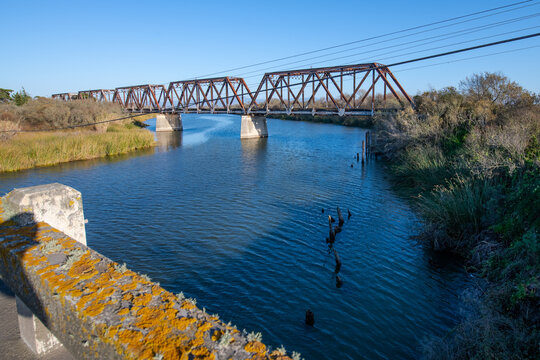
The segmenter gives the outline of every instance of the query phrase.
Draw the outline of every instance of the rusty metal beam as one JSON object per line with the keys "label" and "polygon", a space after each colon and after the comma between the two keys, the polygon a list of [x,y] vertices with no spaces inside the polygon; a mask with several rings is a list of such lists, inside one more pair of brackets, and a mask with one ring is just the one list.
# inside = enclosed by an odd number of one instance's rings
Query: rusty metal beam
{"label": "rusty metal beam", "polygon": [[[54,94],[53,99],[71,100],[75,98],[92,98],[98,101],[115,102],[130,111],[188,112],[259,113],[317,113],[347,115],[354,115],[368,111],[373,112],[376,86],[380,79],[383,87],[383,100],[386,101],[387,91],[402,104],[407,103],[414,105],[412,99],[385,65],[378,63],[365,63],[359,64],[270,72],[264,75],[255,92],[251,92],[244,79],[239,77],[219,77],[178,81],[170,82],[168,86],[148,84],[120,87],[113,90],[103,89],[81,91],[77,94],[64,93]],[[365,108],[364,100],[371,94],[371,108]],[[365,85],[367,89],[358,103],[356,97]],[[320,91],[324,92],[320,99]]]}

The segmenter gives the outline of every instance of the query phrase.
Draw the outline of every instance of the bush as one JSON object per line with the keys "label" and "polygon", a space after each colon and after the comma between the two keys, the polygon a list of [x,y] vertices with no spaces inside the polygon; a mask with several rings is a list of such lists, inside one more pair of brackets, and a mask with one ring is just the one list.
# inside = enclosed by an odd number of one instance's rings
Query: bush
{"label": "bush", "polygon": [[40,98],[32,100],[20,107],[19,113],[20,113],[22,127],[28,129],[55,129],[90,124],[123,116],[122,115],[122,108],[117,104],[97,102],[93,100],[75,100],[67,102],[60,100],[45,98]]}
{"label": "bush", "polygon": [[438,359],[501,358],[507,359],[538,358],[540,334],[540,247],[538,230],[540,226],[540,114],[539,97],[527,91],[500,74],[484,73],[472,76],[460,83],[460,89],[450,88],[428,91],[415,97],[416,107],[398,111],[392,117],[375,116],[374,126],[377,131],[377,149],[391,160],[396,183],[417,197],[416,205],[426,223],[425,232],[419,237],[427,245],[437,250],[451,251],[463,255],[470,269],[478,271],[490,281],[476,311],[443,339],[431,340],[426,347],[426,357]]}

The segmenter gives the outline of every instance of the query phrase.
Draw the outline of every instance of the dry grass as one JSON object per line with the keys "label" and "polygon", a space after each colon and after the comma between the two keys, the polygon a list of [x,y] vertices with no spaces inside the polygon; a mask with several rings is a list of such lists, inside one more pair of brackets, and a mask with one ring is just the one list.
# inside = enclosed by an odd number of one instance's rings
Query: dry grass
{"label": "dry grass", "polygon": [[136,150],[150,147],[154,145],[154,138],[151,132],[128,125],[112,125],[107,132],[83,131],[73,131],[26,133],[20,133],[8,140],[0,142],[0,172],[9,172],[41,166],[48,166],[69,161],[82,160],[121,154]]}

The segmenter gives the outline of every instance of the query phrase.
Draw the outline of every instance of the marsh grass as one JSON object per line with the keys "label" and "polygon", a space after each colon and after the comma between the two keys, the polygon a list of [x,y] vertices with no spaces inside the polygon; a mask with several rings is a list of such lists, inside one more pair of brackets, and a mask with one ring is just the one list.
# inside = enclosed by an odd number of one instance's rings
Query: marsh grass
{"label": "marsh grass", "polygon": [[147,148],[154,145],[154,138],[151,132],[129,125],[111,125],[106,132],[99,132],[87,130],[81,131],[46,132],[28,133],[20,133],[7,140],[0,142],[0,172],[8,172],[43,166],[47,166],[70,161],[83,160],[122,154],[139,149]]}
{"label": "marsh grass", "polygon": [[416,109],[405,108],[389,116],[380,114],[374,118],[377,149],[389,159],[395,183],[415,199],[414,203],[425,222],[425,231],[418,237],[425,245],[439,251],[448,251],[459,254],[466,260],[467,267],[490,281],[476,301],[475,310],[445,337],[426,341],[424,348],[426,357],[432,359],[540,359],[540,199],[540,96],[529,92],[500,74],[483,73],[466,79],[459,90],[451,87],[440,90],[431,90],[415,97]]}

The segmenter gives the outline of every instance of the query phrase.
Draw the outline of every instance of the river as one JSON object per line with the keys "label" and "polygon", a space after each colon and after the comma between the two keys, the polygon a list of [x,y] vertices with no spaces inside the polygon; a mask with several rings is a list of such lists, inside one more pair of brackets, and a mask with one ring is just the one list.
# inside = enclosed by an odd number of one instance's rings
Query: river
{"label": "river", "polygon": [[[458,295],[471,279],[456,262],[449,262],[442,266],[432,266],[428,254],[411,239],[421,225],[407,202],[393,192],[384,163],[371,160],[362,168],[354,158],[364,136],[364,130],[333,125],[268,119],[269,139],[240,140],[240,116],[207,115],[183,114],[184,132],[158,134],[158,145],[155,149],[113,158],[78,162],[0,175],[0,195],[14,188],[54,182],[66,184],[82,192],[85,216],[90,221],[86,226],[88,246],[136,271],[147,274],[169,291],[196,298],[198,306],[243,329],[262,333],[264,342],[274,347],[284,345],[287,350],[300,352],[305,359],[412,359],[421,356],[421,345],[427,337],[444,335],[457,322],[460,303]],[[353,213],[334,243],[342,262],[340,275],[344,286],[336,289],[333,257],[325,241],[328,231],[327,214],[337,217],[336,206],[340,206],[347,219],[347,208]],[[306,326],[303,319],[308,308],[315,313],[315,327]]]}

